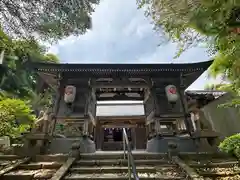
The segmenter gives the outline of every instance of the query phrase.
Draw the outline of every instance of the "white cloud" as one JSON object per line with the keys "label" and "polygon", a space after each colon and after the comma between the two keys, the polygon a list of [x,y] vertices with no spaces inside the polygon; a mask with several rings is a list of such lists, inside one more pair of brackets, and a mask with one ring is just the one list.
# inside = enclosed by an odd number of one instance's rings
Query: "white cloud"
{"label": "white cloud", "polygon": [[[53,46],[50,50],[57,54],[60,58],[62,62],[73,63],[83,63],[87,62],[94,63],[102,63],[106,62],[113,63],[135,63],[139,62],[144,63],[150,63],[173,62],[172,60],[176,51],[176,44],[170,43],[158,47],[158,44],[164,39],[159,31],[157,34],[153,29],[153,25],[151,24],[150,19],[146,18],[142,9],[138,9],[135,0],[104,0],[96,7],[96,11],[92,14],[92,20],[93,26],[92,30],[81,36],[77,37],[72,36],[59,42],[57,45]],[[208,58],[202,47],[190,50],[177,60],[174,62],[184,62],[205,60]]]}
{"label": "white cloud", "polygon": [[[136,0],[101,0],[101,3],[96,7],[96,11],[93,13],[92,18],[93,28],[84,35],[77,37],[72,36],[60,41],[59,43],[51,47],[50,51],[57,54],[63,63],[177,63],[181,62],[183,63],[203,61],[208,60],[209,58],[204,48],[193,48],[184,53],[180,58],[173,60],[177,49],[177,45],[173,43],[169,43],[159,46],[158,46],[164,38],[161,34],[161,32],[154,32],[153,27],[149,19],[144,16],[144,11],[141,9],[137,9]],[[191,89],[203,89],[207,79],[205,74],[200,79],[191,86]]]}

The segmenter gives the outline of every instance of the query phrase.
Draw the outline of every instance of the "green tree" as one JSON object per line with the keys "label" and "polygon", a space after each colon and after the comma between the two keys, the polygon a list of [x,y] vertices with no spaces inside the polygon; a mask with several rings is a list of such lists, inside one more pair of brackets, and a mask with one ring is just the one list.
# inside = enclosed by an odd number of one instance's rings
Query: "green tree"
{"label": "green tree", "polygon": [[57,56],[51,53],[47,53],[46,55],[45,53],[44,59],[46,62],[51,63],[59,63],[59,60]]}
{"label": "green tree", "polygon": [[91,22],[90,15],[94,10],[94,6],[98,4],[100,0],[51,0],[53,1],[45,0],[30,0],[32,1],[22,0],[17,1],[11,0],[0,0],[0,24],[8,35],[12,35],[14,37],[28,37],[34,34],[37,36],[46,40],[54,39],[58,39],[72,35],[78,35],[86,32],[87,29],[91,28]]}
{"label": "green tree", "polygon": [[26,69],[25,63],[28,61],[32,61],[52,63],[58,63],[59,61],[55,55],[51,54],[45,54],[46,50],[44,46],[39,45],[39,43],[35,39],[31,39],[14,40],[9,37],[2,31],[0,31],[0,39],[3,39],[0,42],[0,52],[4,52],[4,59],[3,63],[1,67],[0,76],[0,89],[4,90],[18,98],[22,98],[31,97],[32,92],[36,92],[36,85],[37,77],[35,72],[29,69]]}
{"label": "green tree", "polygon": [[30,106],[23,101],[19,99],[5,98],[1,97],[0,102],[0,136],[8,136],[12,138],[18,137],[22,132],[26,132],[31,125],[35,122],[35,117],[32,113]]}
{"label": "green tree", "polygon": [[212,76],[216,76],[221,75],[225,76],[230,83],[227,87],[227,90],[230,90],[235,93],[237,97],[233,101],[233,105],[240,105],[236,103],[240,102],[240,24],[240,2],[238,1],[201,0],[180,0],[176,2],[169,0],[138,0],[139,6],[142,7],[148,7],[147,14],[153,18],[156,29],[163,29],[171,40],[179,42],[179,48],[176,57],[178,57],[182,52],[191,47],[200,44],[206,44],[209,49],[209,53],[215,56],[213,65],[211,67],[210,71]]}
{"label": "green tree", "polygon": [[227,137],[223,140],[224,141],[220,143],[219,148],[221,151],[232,155],[238,158],[239,160],[240,156],[240,134],[238,133],[239,134],[235,134],[231,136]]}

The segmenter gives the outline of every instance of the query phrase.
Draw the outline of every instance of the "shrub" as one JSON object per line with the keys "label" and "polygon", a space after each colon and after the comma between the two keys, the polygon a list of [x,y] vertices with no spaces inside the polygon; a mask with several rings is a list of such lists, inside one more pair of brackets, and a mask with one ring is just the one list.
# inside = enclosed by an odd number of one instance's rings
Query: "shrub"
{"label": "shrub", "polygon": [[0,100],[0,136],[8,136],[12,138],[15,138],[19,136],[22,132],[26,132],[28,128],[32,125],[35,119],[35,117],[32,113],[32,111],[30,107],[26,102],[19,99],[18,99],[5,98]]}
{"label": "shrub", "polygon": [[238,158],[240,158],[240,134],[236,134],[234,135],[233,135],[224,139],[223,142],[221,142],[219,146],[220,150],[231,155],[233,155],[237,157]]}

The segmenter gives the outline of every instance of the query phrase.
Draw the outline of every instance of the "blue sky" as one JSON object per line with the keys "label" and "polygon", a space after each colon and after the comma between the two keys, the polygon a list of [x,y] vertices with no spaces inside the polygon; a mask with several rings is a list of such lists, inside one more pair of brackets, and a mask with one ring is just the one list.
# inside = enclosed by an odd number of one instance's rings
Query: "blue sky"
{"label": "blue sky", "polygon": [[[92,29],[82,36],[76,37],[71,36],[58,42],[50,48],[50,52],[55,53],[60,59],[62,63],[185,63],[205,61],[210,59],[205,49],[200,47],[190,49],[177,59],[173,59],[177,50],[177,45],[173,43],[165,43],[160,46],[158,46],[164,39],[163,35],[159,32],[155,32],[151,23],[151,19],[145,18],[143,9],[137,9],[136,0],[101,0],[101,3],[97,6],[95,11],[92,16]],[[202,90],[208,80],[206,71],[200,78],[191,85],[188,89],[195,90]],[[109,107],[102,107],[100,110],[103,114],[109,112]],[[129,109],[133,108],[127,108],[125,112]],[[210,80],[213,82],[216,80]],[[113,108],[111,111],[115,111]]]}

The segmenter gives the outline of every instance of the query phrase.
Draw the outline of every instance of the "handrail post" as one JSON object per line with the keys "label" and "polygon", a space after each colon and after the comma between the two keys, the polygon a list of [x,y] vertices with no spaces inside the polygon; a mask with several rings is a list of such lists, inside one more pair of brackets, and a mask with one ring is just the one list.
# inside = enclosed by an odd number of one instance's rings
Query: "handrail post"
{"label": "handrail post", "polygon": [[130,154],[128,152],[128,172],[129,180],[131,180],[131,173],[130,160]]}
{"label": "handrail post", "polygon": [[125,149],[127,146],[127,151],[128,155],[127,153],[128,157],[127,156],[128,160],[127,158],[128,163],[127,161],[128,165],[128,174],[129,180],[133,179],[132,178],[132,174],[133,172],[133,177],[135,180],[139,180],[138,173],[137,175],[136,167],[134,163],[133,155],[132,154],[131,149],[128,138],[125,128],[123,128],[123,132],[124,144],[124,159],[125,157],[125,153],[126,149]]}
{"label": "handrail post", "polygon": [[122,134],[123,138],[122,136],[123,140],[123,145],[124,157],[124,161],[126,158],[126,143],[125,145],[126,141],[125,143],[124,129],[123,128]]}

